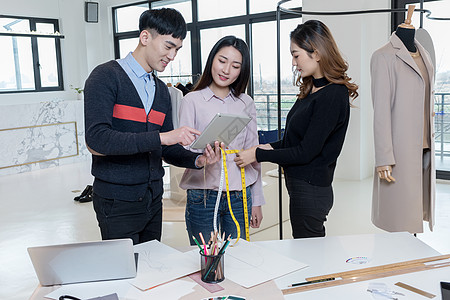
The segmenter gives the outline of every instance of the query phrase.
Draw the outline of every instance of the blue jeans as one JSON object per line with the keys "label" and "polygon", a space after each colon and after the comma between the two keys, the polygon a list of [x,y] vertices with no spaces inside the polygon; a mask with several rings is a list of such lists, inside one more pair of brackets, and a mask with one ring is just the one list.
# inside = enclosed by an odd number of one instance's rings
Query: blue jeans
{"label": "blue jeans", "polygon": [[[185,215],[186,226],[188,233],[191,245],[196,245],[192,237],[194,235],[200,244],[199,232],[201,232],[207,243],[214,229],[213,225],[215,204],[218,192],[213,190],[191,189],[187,191],[187,201]],[[224,231],[227,238],[230,233],[232,238],[237,238],[237,229],[229,211],[226,192],[222,192],[217,217],[217,229],[221,235]],[[241,238],[245,238],[245,232],[244,209],[243,204],[242,191],[230,191],[230,198],[233,213],[240,226]],[[248,218],[250,223],[252,203],[250,186],[246,190],[247,196]]]}

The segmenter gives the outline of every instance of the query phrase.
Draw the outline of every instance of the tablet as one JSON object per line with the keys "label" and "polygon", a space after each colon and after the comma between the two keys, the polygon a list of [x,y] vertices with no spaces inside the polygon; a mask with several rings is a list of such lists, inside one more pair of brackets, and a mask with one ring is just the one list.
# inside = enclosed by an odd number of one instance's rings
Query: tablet
{"label": "tablet", "polygon": [[246,126],[252,118],[248,116],[228,114],[222,113],[217,113],[201,134],[190,146],[193,149],[204,149],[208,143],[213,147],[215,141],[223,142],[227,147],[235,138]]}

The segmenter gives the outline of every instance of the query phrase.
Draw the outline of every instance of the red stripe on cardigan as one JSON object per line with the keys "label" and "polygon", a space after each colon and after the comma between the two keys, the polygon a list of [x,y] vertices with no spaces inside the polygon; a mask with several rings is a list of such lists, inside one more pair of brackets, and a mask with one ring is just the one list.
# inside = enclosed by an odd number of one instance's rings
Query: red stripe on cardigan
{"label": "red stripe on cardigan", "polygon": [[145,110],[146,109],[129,106],[119,104],[115,104],[114,106],[113,113],[113,117],[120,119],[128,120],[133,121],[139,122],[146,123],[147,116]]}
{"label": "red stripe on cardigan", "polygon": [[163,125],[166,114],[165,114],[161,112],[156,111],[152,109],[149,114],[148,117],[148,122],[162,126]]}

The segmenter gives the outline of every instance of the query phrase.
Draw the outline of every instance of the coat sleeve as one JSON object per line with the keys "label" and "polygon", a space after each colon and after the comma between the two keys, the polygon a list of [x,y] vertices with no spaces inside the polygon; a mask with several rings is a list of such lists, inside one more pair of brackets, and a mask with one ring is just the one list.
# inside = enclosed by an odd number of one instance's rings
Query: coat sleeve
{"label": "coat sleeve", "polygon": [[372,99],[374,111],[374,135],[375,157],[375,167],[382,166],[395,165],[395,160],[393,148],[392,131],[392,118],[391,103],[393,87],[393,78],[390,77],[389,68],[389,64],[384,54],[375,52],[371,60],[370,71],[371,69],[371,79]]}

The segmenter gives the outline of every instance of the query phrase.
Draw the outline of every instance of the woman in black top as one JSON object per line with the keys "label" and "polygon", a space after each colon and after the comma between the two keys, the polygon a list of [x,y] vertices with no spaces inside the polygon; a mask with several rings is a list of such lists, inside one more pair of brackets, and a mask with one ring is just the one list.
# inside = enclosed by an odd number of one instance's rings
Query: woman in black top
{"label": "woman in black top", "polygon": [[290,200],[289,209],[293,238],[320,237],[325,236],[325,230],[324,223],[333,203],[332,181],[337,159],[342,149],[349,120],[350,105],[349,96],[353,99],[358,96],[356,84],[352,83],[346,73],[348,65],[343,59],[329,30],[321,21],[311,20],[299,25],[290,35],[292,62],[297,74],[296,85],[300,87],[298,99],[291,109],[287,116],[285,132],[282,139],[276,142],[255,147],[242,151],[238,154],[235,160],[238,166],[242,167],[255,161],[261,162],[267,161],[279,164],[283,167]]}

